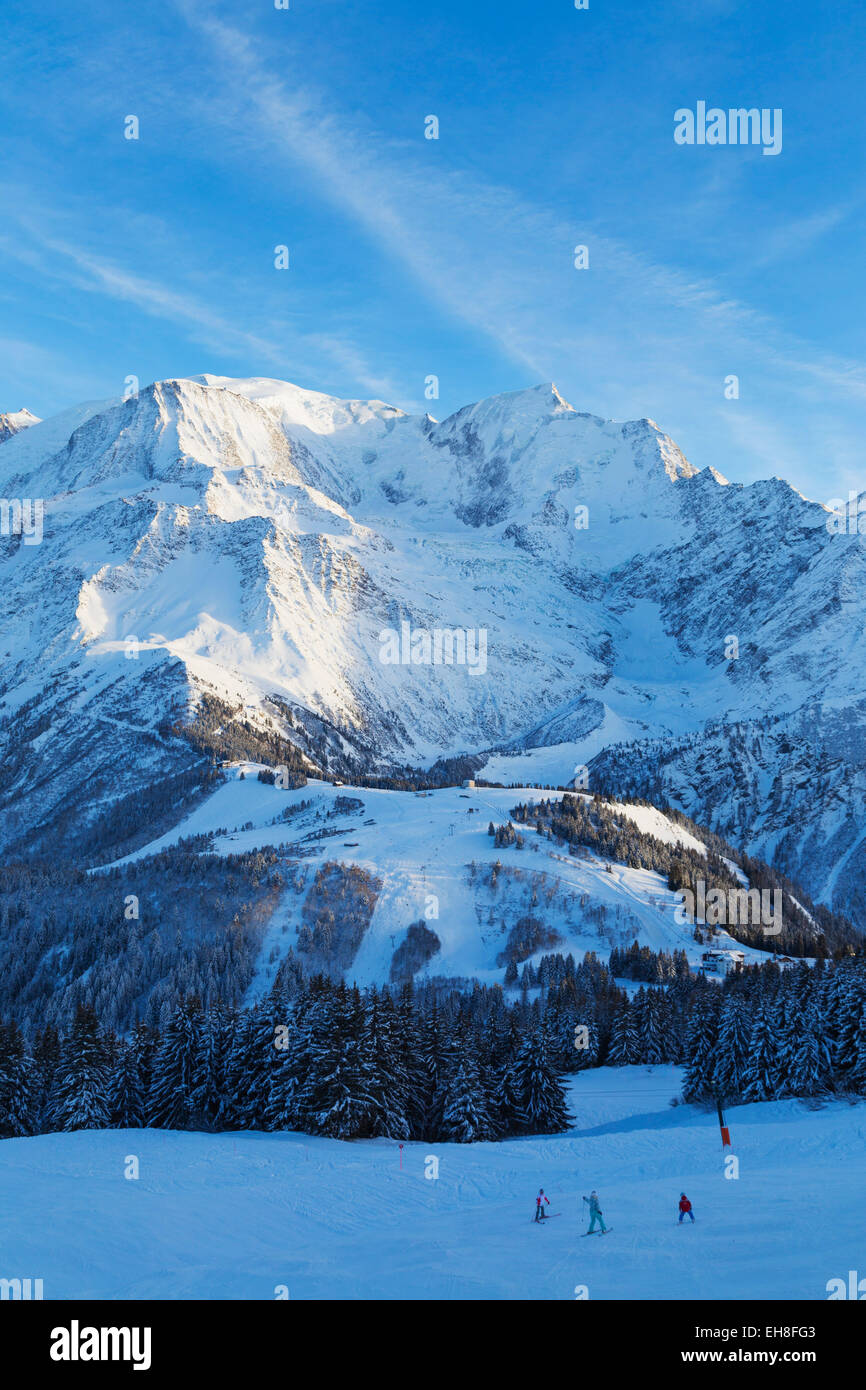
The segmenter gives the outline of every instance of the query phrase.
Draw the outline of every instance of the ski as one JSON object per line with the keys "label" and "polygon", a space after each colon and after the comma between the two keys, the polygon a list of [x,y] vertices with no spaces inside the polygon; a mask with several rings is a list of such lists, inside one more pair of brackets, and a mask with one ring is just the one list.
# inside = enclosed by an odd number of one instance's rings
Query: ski
{"label": "ski", "polygon": [[612,1226],[605,1229],[606,1230],[587,1232],[581,1233],[581,1238],[591,1235],[597,1235],[602,1236],[611,1232],[613,1230]]}
{"label": "ski", "polygon": [[564,1213],[554,1213],[547,1215],[541,1220],[536,1220],[536,1218],[531,1218],[531,1224],[537,1224],[541,1225],[546,1221],[554,1218],[554,1217],[562,1215]]}

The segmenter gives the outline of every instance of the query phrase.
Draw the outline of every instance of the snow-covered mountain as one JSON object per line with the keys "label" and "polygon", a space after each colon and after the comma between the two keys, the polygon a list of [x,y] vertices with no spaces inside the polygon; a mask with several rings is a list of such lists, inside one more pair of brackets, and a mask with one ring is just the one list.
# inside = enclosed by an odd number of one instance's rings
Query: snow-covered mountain
{"label": "snow-covered mountain", "polygon": [[4,442],[17,433],[40,422],[38,418],[25,408],[16,412],[0,413],[0,443]]}
{"label": "snow-covered mountain", "polygon": [[[88,404],[8,438],[0,454],[0,495],[44,500],[44,538],[4,534],[0,544],[4,844],[40,843],[193,765],[198,755],[177,732],[210,695],[228,723],[295,742],[313,766],[382,772],[468,753],[491,780],[563,782],[588,763],[591,786],[652,791],[788,869],[820,897],[856,917],[866,870],[862,845],[866,791],[866,699],[862,686],[866,560],[863,537],[828,526],[832,514],[779,479],[739,487],[709,468],[698,472],[652,420],[619,424],[573,410],[550,385],[493,397],[437,422],[379,402],[343,401],[278,381],[201,377],[153,384],[131,400]],[[434,665],[436,635],[447,656],[456,629],[467,635],[467,661]]]}

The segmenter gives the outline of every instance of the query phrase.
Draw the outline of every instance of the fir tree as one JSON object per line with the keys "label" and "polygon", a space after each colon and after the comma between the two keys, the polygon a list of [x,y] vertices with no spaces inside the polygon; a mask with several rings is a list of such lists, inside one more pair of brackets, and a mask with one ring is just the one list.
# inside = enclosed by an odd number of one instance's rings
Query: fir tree
{"label": "fir tree", "polygon": [[529,1035],[525,1040],[514,1062],[514,1074],[510,1089],[519,1098],[518,1123],[521,1132],[537,1134],[555,1133],[567,1129],[573,1121],[568,1111],[565,1093],[559,1076],[549,1060],[547,1037],[541,1032]]}
{"label": "fir tree", "polygon": [[306,1117],[302,1104],[302,1096],[312,1054],[312,1024],[309,1016],[310,996],[307,988],[302,988],[294,1000],[290,1011],[286,1010],[285,1023],[288,1031],[284,1038],[285,1046],[277,1047],[270,1079],[270,1088],[266,1111],[267,1128],[275,1130],[303,1129]]}
{"label": "fir tree", "polygon": [[748,1061],[752,1020],[744,997],[740,993],[729,994],[722,1007],[720,1018],[715,1063],[712,1073],[712,1090],[722,1099],[736,1100],[740,1098],[743,1092]]}
{"label": "fir tree", "polygon": [[635,1020],[635,1013],[629,1000],[625,999],[618,1008],[613,1019],[607,1058],[607,1062],[613,1066],[623,1066],[637,1063],[640,1058],[640,1041]]}
{"label": "fir tree", "polygon": [[779,1085],[776,1022],[773,1009],[767,1001],[761,1001],[757,1008],[750,1037],[749,1056],[744,1075],[743,1096],[748,1101],[774,1100]]}
{"label": "fir tree", "polygon": [[836,972],[828,991],[828,998],[825,1013],[833,1071],[842,1078],[852,1067],[856,1054],[855,1041],[866,1004],[866,982],[860,974],[854,974],[851,970],[839,968]]}
{"label": "fir tree", "polygon": [[218,1128],[221,1117],[226,1089],[226,1065],[232,1037],[233,1015],[219,1006],[209,1010],[204,1017],[199,1047],[195,1056],[192,1081],[191,1100],[191,1109],[203,1127],[210,1130]]}
{"label": "fir tree", "polygon": [[32,1051],[34,1065],[36,1090],[34,1103],[37,1129],[45,1123],[49,1099],[52,1093],[55,1079],[61,1056],[61,1042],[57,1029],[51,1024],[46,1024],[45,1028],[37,1033]]}
{"label": "fir tree", "polygon": [[[398,1139],[407,1139],[411,1133],[407,1119],[408,1095],[408,1079],[395,1038],[395,1013],[390,996],[386,994],[378,1003],[374,997],[364,1029],[361,1052],[364,1074],[359,1080],[365,1091],[369,1090],[373,1100],[368,1122],[368,1132],[374,1136],[387,1136]],[[355,1009],[363,1016],[359,1001]]]}
{"label": "fir tree", "polygon": [[38,1078],[35,1064],[27,1049],[17,1024],[13,1021],[7,1024],[0,1024],[0,1137],[20,1137],[34,1133],[37,1127],[40,1107]]}
{"label": "fir tree", "polygon": [[202,1019],[200,1004],[197,996],[190,996],[180,1002],[163,1033],[154,1058],[148,1105],[148,1119],[150,1124],[162,1128],[184,1129],[193,1127],[197,1118],[194,1103],[195,1082],[200,1046]]}
{"label": "fir tree", "polygon": [[686,1067],[683,1085],[683,1097],[688,1101],[703,1099],[713,1095],[713,1076],[715,1065],[719,1004],[717,988],[713,986],[703,989],[695,999],[688,1021],[686,1033]]}
{"label": "fir tree", "polygon": [[495,1128],[477,1065],[468,1057],[464,1057],[446,1085],[441,1128],[442,1138],[451,1142],[465,1143],[494,1138]]}
{"label": "fir tree", "polygon": [[654,988],[646,989],[642,987],[639,991],[635,1003],[635,1007],[640,1044],[641,1062],[650,1065],[657,1065],[665,1062],[665,1043],[662,1014],[662,995]]}
{"label": "fir tree", "polygon": [[108,1077],[105,1041],[94,1011],[90,1006],[81,1004],[77,1009],[71,1031],[63,1046],[49,1107],[51,1127],[65,1132],[82,1129],[104,1128],[109,1125],[108,1093]]}
{"label": "fir tree", "polygon": [[864,1003],[854,1036],[851,1049],[850,1064],[845,1073],[845,1082],[857,1093],[866,1094],[866,1005]]}
{"label": "fir tree", "polygon": [[311,1009],[307,1072],[298,1100],[299,1108],[304,1117],[304,1126],[311,1132],[345,1140],[364,1135],[375,1105],[369,1068],[365,1066],[359,1035],[347,1027],[346,991],[344,985],[337,997],[331,988],[324,989]]}
{"label": "fir tree", "polygon": [[830,1051],[823,1035],[822,1019],[816,1002],[808,1002],[797,1020],[791,1054],[791,1068],[789,1078],[789,1086],[792,1094],[803,1097],[819,1097],[827,1094],[831,1088],[831,1070]]}
{"label": "fir tree", "polygon": [[141,1127],[144,1123],[145,1107],[145,1098],[142,1092],[138,1058],[133,1044],[121,1042],[112,1063],[108,1082],[107,1097],[110,1123],[112,1127],[124,1129]]}

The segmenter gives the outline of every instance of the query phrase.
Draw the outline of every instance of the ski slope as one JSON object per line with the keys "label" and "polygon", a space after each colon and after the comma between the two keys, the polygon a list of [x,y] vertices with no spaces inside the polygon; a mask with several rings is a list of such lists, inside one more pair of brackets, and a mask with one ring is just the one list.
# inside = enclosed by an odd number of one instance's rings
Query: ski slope
{"label": "ski slope", "polygon": [[[0,1142],[2,1276],[43,1278],[45,1299],[273,1299],[284,1285],[290,1299],[572,1300],[581,1288],[590,1299],[826,1299],[828,1281],[863,1267],[866,1221],[861,1201],[866,1108],[833,1101],[818,1113],[793,1100],[739,1107],[727,1114],[740,1176],[726,1180],[716,1116],[690,1106],[669,1106],[681,1083],[678,1067],[632,1067],[585,1072],[569,1085],[576,1127],[564,1135],[468,1145],[406,1143],[402,1153],[390,1140],[345,1143],[292,1133],[213,1135],[154,1131],[89,1131]],[[597,1188],[610,1235],[579,1239],[587,1225],[581,1196]],[[540,1229],[531,1222],[535,1194],[541,1184],[562,1216]],[[682,1189],[692,1198],[697,1224],[677,1226],[677,1202]],[[139,1159],[139,1179],[123,1177],[129,1155]],[[438,1159],[438,1179],[424,1178],[429,1155]]]}
{"label": "ski slope", "polygon": [[[302,861],[308,887],[318,865],[331,861],[360,865],[383,883],[373,916],[349,975],[361,985],[387,982],[393,955],[411,923],[423,919],[440,937],[441,949],[417,976],[472,977],[487,983],[502,982],[504,969],[498,961],[511,927],[523,914],[535,914],[560,940],[529,958],[535,963],[550,950],[573,952],[578,960],[591,949],[606,959],[613,946],[628,946],[635,940],[656,950],[683,949],[697,968],[704,948],[694,941],[692,925],[675,920],[679,899],[659,874],[603,860],[588,851],[579,858],[524,827],[525,848],[497,847],[487,832],[489,823],[505,824],[514,805],[562,795],[536,788],[446,788],[426,793],[356,788],[315,781],[294,792],[257,781],[258,764],[244,763],[228,769],[228,780],[170,832],[118,863],[134,861],[192,835],[215,834],[214,851],[225,855],[288,842],[310,857]],[[248,1002],[268,991],[285,952],[296,943],[304,893],[286,892],[265,936]],[[653,807],[616,805],[616,812],[635,821],[640,830],[668,843],[678,842],[705,854],[704,845]],[[767,953],[741,945],[721,930],[713,943],[717,949],[739,949],[748,961],[765,959]],[[272,824],[286,807],[313,803],[287,823]],[[347,796],[364,803],[358,810],[335,814],[336,801]],[[497,861],[503,866],[494,888],[490,883],[490,869]],[[325,830],[328,838],[311,838]]]}

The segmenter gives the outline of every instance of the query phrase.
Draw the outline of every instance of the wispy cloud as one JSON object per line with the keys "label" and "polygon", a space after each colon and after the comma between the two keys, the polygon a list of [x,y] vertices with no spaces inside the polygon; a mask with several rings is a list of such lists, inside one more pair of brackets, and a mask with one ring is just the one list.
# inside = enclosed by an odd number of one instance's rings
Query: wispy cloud
{"label": "wispy cloud", "polygon": [[[289,26],[271,43],[263,16],[225,19],[210,5],[176,0],[190,33],[166,10],[166,27],[178,31],[175,49],[137,35],[143,53],[159,48],[141,93],[149,108],[147,129],[163,133],[135,154],[151,157],[92,181],[35,174],[19,159],[20,177],[45,190],[43,208],[31,187],[3,200],[12,229],[0,250],[33,268],[35,276],[129,308],[180,331],[151,334],[154,359],[170,373],[183,338],[207,350],[202,369],[278,375],[349,394],[372,394],[415,410],[425,374],[439,374],[448,406],[466,403],[481,382],[507,388],[554,378],[577,406],[618,416],[652,414],[699,464],[712,462],[729,476],[796,469],[805,490],[812,457],[853,467],[866,391],[865,364],[822,349],[790,332],[771,314],[772,292],[749,304],[749,274],[808,253],[842,226],[858,205],[841,200],[774,230],[772,215],[758,236],[745,239],[728,271],[715,228],[740,216],[750,185],[743,162],[706,161],[679,206],[660,204],[651,211],[656,236],[645,235],[641,208],[610,211],[596,193],[574,203],[561,185],[526,179],[527,149],[512,179],[498,159],[453,140],[446,108],[440,142],[425,142],[420,114],[415,139],[382,133],[375,103],[353,104],[348,90],[331,90],[315,44],[293,51]],[[117,126],[117,96],[108,80],[118,53],[109,43],[81,92],[84,136]],[[261,267],[272,243],[291,240],[293,219],[304,251],[278,289]],[[184,134],[151,185],[140,174],[158,155],[183,89]],[[719,409],[728,373],[742,378],[742,400]],[[578,273],[571,263],[575,244],[589,245],[591,271]],[[222,186],[250,200],[226,217]],[[60,293],[44,310],[56,323],[70,312]],[[111,188],[121,186],[133,192],[110,205]],[[317,259],[315,239],[323,229],[323,255]],[[445,78],[443,104],[455,97]]]}
{"label": "wispy cloud", "polygon": [[[375,371],[363,353],[347,339],[325,334],[309,334],[306,339],[310,346],[323,352],[352,376],[364,390],[389,403],[398,404],[397,398],[401,396],[401,387],[391,378]],[[401,409],[411,406],[411,402],[400,400]]]}
{"label": "wispy cloud", "polygon": [[[42,344],[18,337],[0,336],[0,374],[7,396],[3,409],[30,407],[30,383],[34,378],[39,380],[45,391],[53,391],[60,397],[71,395],[81,401],[98,392],[99,386],[90,372],[78,368],[67,356],[45,348]],[[8,392],[18,389],[23,399],[12,401],[8,400]]]}
{"label": "wispy cloud", "polygon": [[798,219],[785,222],[782,226],[775,229],[766,236],[762,250],[751,261],[752,268],[764,268],[781,260],[789,260],[801,256],[821,239],[845,221],[851,214],[859,209],[859,202],[850,201],[816,211]]}
{"label": "wispy cloud", "polygon": [[[179,326],[189,338],[211,352],[237,351],[259,368],[265,363],[284,371],[289,355],[299,358],[312,354],[330,359],[340,369],[350,371],[364,389],[396,397],[400,392],[393,380],[372,369],[361,349],[347,336],[303,333],[287,323],[279,336],[267,336],[244,327],[238,319],[218,312],[202,297],[127,268],[115,260],[96,253],[46,229],[63,217],[42,207],[34,210],[26,188],[18,187],[6,201],[19,230],[19,235],[0,237],[0,252],[32,269],[42,278],[135,306],[150,317]],[[216,279],[213,285],[214,296],[224,291],[224,281]],[[171,237],[165,227],[158,228],[162,239],[170,247]],[[108,221],[109,212],[90,209]],[[177,268],[180,256],[174,256],[175,274],[183,275]]]}
{"label": "wispy cloud", "polygon": [[[40,242],[46,251],[65,258],[81,273],[83,287],[96,289],[116,299],[134,304],[148,314],[161,319],[167,319],[184,327],[206,345],[220,344],[224,347],[239,347],[248,352],[271,361],[277,361],[284,357],[284,348],[257,335],[247,332],[190,296],[132,272],[71,245],[48,237],[41,237]],[[39,235],[31,228],[31,235]]]}
{"label": "wispy cloud", "polygon": [[[572,244],[582,240],[591,246],[592,265],[604,280],[611,328],[607,353],[622,352],[622,321],[641,304],[657,337],[668,334],[671,347],[685,343],[685,360],[691,361],[702,334],[722,335],[731,359],[772,361],[777,368],[811,376],[820,387],[861,399],[866,371],[862,363],[850,362],[816,351],[706,277],[695,277],[656,261],[591,223],[565,223],[561,217],[477,176],[433,162],[419,131],[420,152],[379,139],[363,116],[340,114],[332,98],[267,69],[255,44],[237,28],[187,0],[177,0],[190,28],[209,42],[234,96],[226,100],[227,83],[220,83],[220,98],[209,114],[247,144],[252,158],[276,152],[284,162],[303,166],[333,202],[357,223],[380,249],[399,259],[432,301],[488,337],[517,364],[537,376],[548,376],[551,363],[569,353],[598,352],[604,340],[595,311],[581,320],[580,301],[567,284]],[[772,238],[761,260],[767,263],[823,236],[847,214],[842,204],[805,219]]]}

